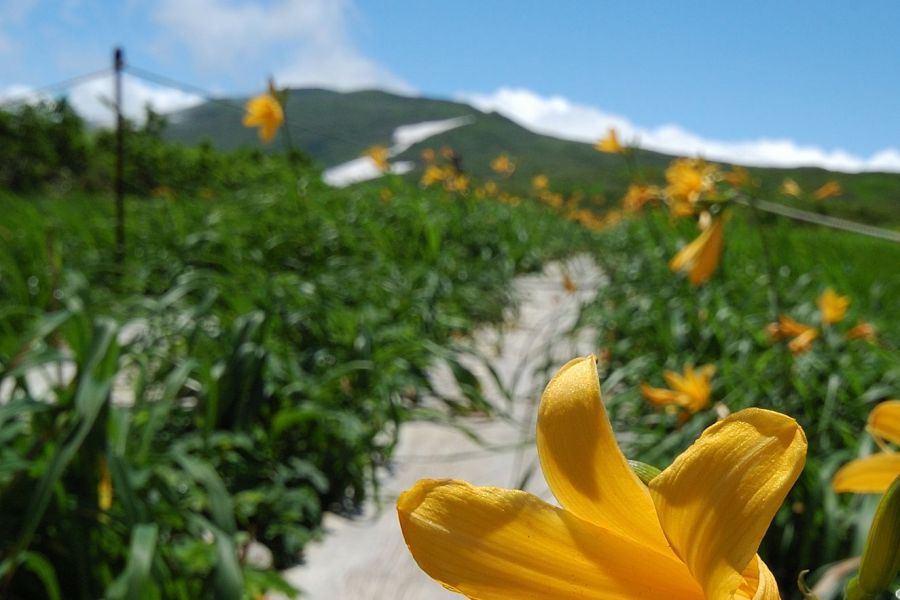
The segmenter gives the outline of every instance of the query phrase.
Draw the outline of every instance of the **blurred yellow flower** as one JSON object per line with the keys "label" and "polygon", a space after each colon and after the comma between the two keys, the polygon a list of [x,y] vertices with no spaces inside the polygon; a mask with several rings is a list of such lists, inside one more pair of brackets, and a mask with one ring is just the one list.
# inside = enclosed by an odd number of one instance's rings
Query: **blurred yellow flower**
{"label": "blurred yellow flower", "polygon": [[779,597],[775,578],[756,553],[765,531],[803,469],[807,446],[804,432],[791,417],[755,407],[737,412],[710,426],[673,464],[644,483],[637,477],[619,447],[602,402],[594,356],[572,360],[553,377],[542,396],[537,416],[537,447],[542,473],[560,506],[554,506],[524,491],[474,486],[459,480],[421,480],[398,497],[397,511],[404,540],[420,568],[451,591],[482,600],[538,598],[560,600],[708,599],[775,600]]}
{"label": "blurred yellow flower", "polygon": [[819,297],[817,301],[819,307],[822,320],[825,323],[831,324],[843,321],[850,303],[849,297],[839,295],[831,288],[827,288]]}
{"label": "blurred yellow flower", "polygon": [[265,93],[248,100],[245,108],[246,112],[242,122],[245,127],[258,127],[260,139],[265,143],[271,142],[284,120],[284,113],[281,105],[271,94]]}
{"label": "blurred yellow flower", "polygon": [[669,267],[674,272],[686,272],[690,282],[694,285],[699,285],[707,281],[716,270],[721,256],[723,236],[723,225],[721,217],[714,217],[709,225],[698,237],[683,248],[670,260]]}
{"label": "blurred yellow flower", "polygon": [[427,163],[433,162],[435,159],[435,153],[433,149],[427,148],[422,151],[421,156],[423,161]]}
{"label": "blurred yellow flower", "polygon": [[494,159],[493,159],[490,165],[491,169],[496,173],[507,176],[511,175],[515,170],[515,165],[511,159],[505,154],[501,154]]}
{"label": "blurred yellow flower", "polygon": [[741,166],[733,166],[731,171],[724,173],[722,176],[723,181],[735,187],[743,187],[751,182],[750,175],[747,169]]}
{"label": "blurred yellow flower", "polygon": [[891,451],[887,444],[900,445],[900,400],[888,400],[877,405],[870,413],[867,424],[867,430],[885,451],[867,457],[854,460],[840,468],[835,474],[832,480],[832,486],[835,492],[883,493],[900,474],[900,452]]}
{"label": "blurred yellow flower", "polygon": [[563,197],[561,194],[544,190],[539,194],[539,199],[546,204],[550,206],[555,209],[559,209],[563,204]]}
{"label": "blurred yellow flower", "polygon": [[459,174],[455,174],[445,179],[444,184],[446,190],[453,192],[466,192],[469,188],[470,180],[468,176]]}
{"label": "blurred yellow flower", "polygon": [[812,343],[817,339],[819,332],[814,328],[810,328],[792,339],[788,344],[789,350],[794,354],[799,354],[808,351],[811,347]]}
{"label": "blurred yellow flower", "polygon": [[390,169],[390,165],[388,160],[389,156],[389,151],[387,147],[381,145],[377,145],[368,148],[363,152],[362,156],[370,158],[378,169],[383,172],[388,172]]}
{"label": "blurred yellow flower", "polygon": [[767,330],[770,336],[773,340],[777,340],[789,337],[795,337],[815,328],[796,321],[786,315],[781,315],[778,322],[769,324]]}
{"label": "blurred yellow flower", "polygon": [[873,324],[864,321],[860,321],[846,333],[846,337],[851,340],[856,339],[864,339],[870,341],[874,341],[876,338],[877,331]]}
{"label": "blurred yellow flower", "polygon": [[533,177],[531,181],[532,187],[534,190],[539,192],[547,189],[549,185],[549,181],[548,177],[542,174],[540,174]]}
{"label": "blurred yellow flower", "polygon": [[800,187],[797,182],[790,178],[786,178],[783,182],[781,188],[781,192],[786,195],[794,197],[799,197],[802,195],[802,191]]}
{"label": "blurred yellow flower", "polygon": [[443,158],[447,160],[451,160],[455,158],[456,154],[453,148],[448,146],[441,147],[440,153]]}
{"label": "blurred yellow flower", "polygon": [[617,133],[615,128],[609,128],[607,135],[596,143],[594,147],[597,151],[608,153],[621,153],[624,151],[624,147],[620,143],[618,139]]}
{"label": "blurred yellow flower", "polygon": [[387,188],[382,188],[380,191],[380,197],[383,202],[387,203],[392,199],[394,195],[393,191]]}
{"label": "blurred yellow flower", "polygon": [[842,194],[842,186],[836,181],[832,180],[824,184],[813,193],[813,197],[817,200],[822,200]]}
{"label": "blurred yellow flower", "polygon": [[101,457],[99,463],[99,478],[97,486],[98,508],[104,512],[109,511],[112,505],[113,497],[113,486],[110,472],[107,461],[105,457]]}
{"label": "blurred yellow flower", "polygon": [[675,159],[665,171],[665,177],[668,185],[665,190],[667,196],[672,203],[694,205],[699,201],[702,195],[713,191],[718,172],[718,168],[699,159]]}
{"label": "blurred yellow flower", "polygon": [[448,167],[443,167],[433,164],[429,164],[426,168],[420,181],[421,184],[427,187],[433,185],[433,184],[442,182],[453,174],[453,170]]}
{"label": "blurred yellow flower", "polygon": [[658,407],[665,407],[680,408],[692,414],[708,407],[711,388],[710,382],[716,370],[715,365],[705,365],[695,370],[692,365],[685,368],[684,375],[668,370],[664,372],[664,377],[670,389],[652,387],[645,383],[641,384],[641,394]]}
{"label": "blurred yellow flower", "polygon": [[658,187],[632,183],[629,187],[622,201],[623,211],[631,213],[639,212],[646,205],[659,199],[661,193]]}

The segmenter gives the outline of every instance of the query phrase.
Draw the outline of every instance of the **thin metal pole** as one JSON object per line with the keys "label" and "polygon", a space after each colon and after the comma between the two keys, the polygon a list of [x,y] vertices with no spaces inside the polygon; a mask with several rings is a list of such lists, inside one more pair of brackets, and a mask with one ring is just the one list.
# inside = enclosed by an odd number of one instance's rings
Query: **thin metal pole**
{"label": "thin metal pole", "polygon": [[115,256],[117,265],[121,268],[124,262],[125,250],[124,177],[124,121],[122,111],[122,72],[124,65],[123,51],[121,47],[117,47],[114,52],[113,62],[115,89],[116,133],[116,160],[115,183],[116,224],[115,239]]}

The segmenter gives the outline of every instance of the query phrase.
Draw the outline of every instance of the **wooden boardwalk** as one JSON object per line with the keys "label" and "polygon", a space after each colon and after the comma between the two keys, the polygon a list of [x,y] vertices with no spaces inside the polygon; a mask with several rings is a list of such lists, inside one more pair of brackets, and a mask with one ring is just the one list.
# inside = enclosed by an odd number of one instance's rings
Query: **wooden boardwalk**
{"label": "wooden boardwalk", "polygon": [[[519,277],[514,284],[520,307],[503,327],[484,328],[471,339],[472,354],[482,358],[466,362],[483,383],[487,397],[503,414],[493,418],[469,418],[462,423],[484,441],[481,446],[456,428],[423,422],[405,424],[390,472],[383,474],[380,498],[366,506],[361,517],[350,519],[328,514],[324,521],[325,539],[307,547],[305,564],[286,570],[288,580],[303,591],[303,597],[315,600],[450,600],[462,597],[447,591],[419,570],[403,542],[393,504],[398,494],[421,478],[460,478],[477,485],[521,487],[552,501],[538,466],[534,446],[534,414],[541,391],[552,373],[571,358],[595,351],[593,332],[582,330],[568,336],[583,304],[590,301],[603,279],[594,264],[587,257],[576,257],[564,263],[549,264],[543,273]],[[435,388],[448,396],[458,392],[447,367],[438,365],[431,374]],[[487,361],[497,374],[505,390],[499,389],[485,367]],[[567,273],[577,289],[567,291],[562,284]]]}

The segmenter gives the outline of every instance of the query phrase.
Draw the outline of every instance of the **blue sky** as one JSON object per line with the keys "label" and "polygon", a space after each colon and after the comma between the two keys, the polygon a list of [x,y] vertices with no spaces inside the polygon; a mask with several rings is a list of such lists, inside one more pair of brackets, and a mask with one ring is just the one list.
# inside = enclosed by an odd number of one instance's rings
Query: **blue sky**
{"label": "blue sky", "polygon": [[[885,0],[862,3],[782,2],[623,2],[506,0],[441,2],[417,0],[0,0],[0,94],[53,82],[107,65],[112,45],[124,43],[130,63],[224,94],[253,92],[271,72],[282,82],[349,89],[372,86],[471,101],[483,108],[501,110],[531,128],[585,140],[611,125],[649,146],[732,156],[765,162],[767,158],[858,166],[880,153],[882,165],[900,167],[900,47],[897,40],[900,2]],[[144,87],[134,90],[170,107],[191,101],[187,95]],[[80,95],[98,94],[96,86]]]}

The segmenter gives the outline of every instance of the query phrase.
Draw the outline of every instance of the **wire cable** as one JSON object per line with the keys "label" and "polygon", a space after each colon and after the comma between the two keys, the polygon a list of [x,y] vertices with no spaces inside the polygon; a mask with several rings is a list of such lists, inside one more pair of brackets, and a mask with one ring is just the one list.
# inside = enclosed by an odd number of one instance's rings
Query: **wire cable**
{"label": "wire cable", "polygon": [[88,81],[112,74],[112,69],[108,68],[87,73],[49,84],[23,91],[21,98],[6,99],[0,103],[0,108],[6,108],[29,103],[37,96],[67,89]]}

